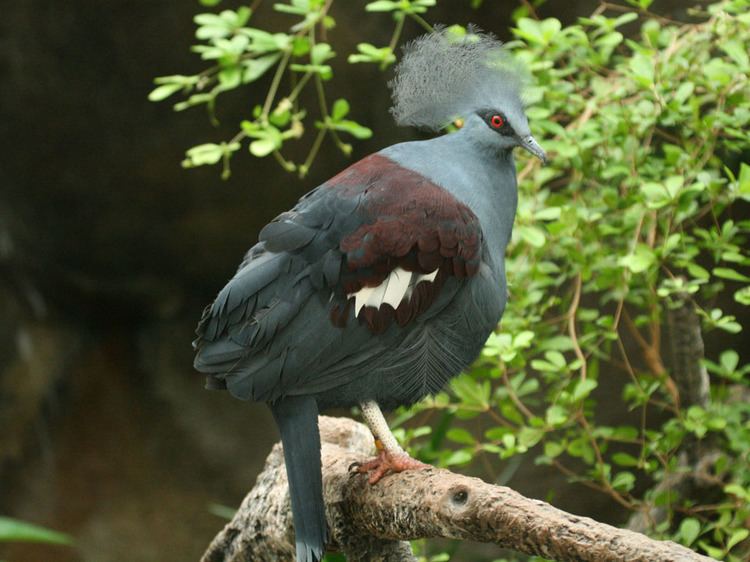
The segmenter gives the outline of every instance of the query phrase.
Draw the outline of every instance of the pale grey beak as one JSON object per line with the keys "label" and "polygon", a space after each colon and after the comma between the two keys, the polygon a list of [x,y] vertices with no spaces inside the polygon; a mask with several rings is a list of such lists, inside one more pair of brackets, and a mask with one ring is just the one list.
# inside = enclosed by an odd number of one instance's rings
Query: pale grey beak
{"label": "pale grey beak", "polygon": [[522,147],[533,155],[537,157],[541,160],[542,164],[546,164],[547,160],[546,153],[534,138],[530,135],[527,136],[520,139],[519,140]]}

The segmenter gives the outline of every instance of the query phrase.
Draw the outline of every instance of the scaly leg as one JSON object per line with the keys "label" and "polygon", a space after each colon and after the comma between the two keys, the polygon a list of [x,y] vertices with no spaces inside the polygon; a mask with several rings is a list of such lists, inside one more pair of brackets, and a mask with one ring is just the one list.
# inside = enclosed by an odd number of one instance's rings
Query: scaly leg
{"label": "scaly leg", "polygon": [[356,473],[370,474],[368,480],[370,484],[375,484],[389,472],[401,472],[406,470],[423,469],[430,466],[412,458],[402,449],[393,435],[376,401],[365,401],[360,404],[365,421],[373,434],[378,454],[376,458],[364,463],[355,463],[352,467]]}

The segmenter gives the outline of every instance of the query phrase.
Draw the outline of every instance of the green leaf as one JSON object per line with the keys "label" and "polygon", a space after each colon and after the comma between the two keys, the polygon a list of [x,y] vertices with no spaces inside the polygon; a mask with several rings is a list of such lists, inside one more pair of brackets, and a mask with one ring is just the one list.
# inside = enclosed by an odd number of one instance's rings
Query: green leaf
{"label": "green leaf", "polygon": [[485,437],[490,440],[495,441],[502,441],[503,437],[512,430],[510,428],[498,426],[489,429],[485,431]]}
{"label": "green leaf", "polygon": [[713,58],[707,63],[703,65],[703,71],[706,77],[717,86],[723,87],[731,82],[736,72],[737,67],[728,63],[724,60],[719,58]]}
{"label": "green leaf", "polygon": [[635,427],[629,426],[621,426],[616,428],[615,428],[612,434],[612,438],[616,439],[625,440],[635,440],[638,436],[638,431]]}
{"label": "green leaf", "polygon": [[218,75],[220,84],[223,90],[227,90],[235,88],[241,83],[242,73],[239,66],[232,66],[221,70]]}
{"label": "green leaf", "polygon": [[316,43],[312,48],[310,54],[310,59],[313,65],[319,65],[323,63],[331,58],[335,56],[330,45],[326,43]]}
{"label": "green leaf", "polygon": [[635,477],[632,473],[628,472],[621,472],[616,475],[611,484],[613,488],[623,491],[630,491],[635,484]]}
{"label": "green leaf", "polygon": [[725,268],[719,267],[713,269],[713,274],[718,277],[734,281],[746,282],[750,282],[750,277],[742,274],[730,268]]}
{"label": "green leaf", "polygon": [[664,184],[653,182],[647,182],[641,185],[640,190],[644,197],[647,206],[651,209],[659,209],[669,204],[672,199],[668,190]]}
{"label": "green leaf", "polygon": [[339,121],[349,113],[350,107],[349,102],[345,99],[337,99],[334,103],[332,108],[331,117],[335,121]]}
{"label": "green leaf", "polygon": [[217,163],[222,157],[224,153],[224,150],[221,145],[212,143],[205,143],[207,144],[198,145],[187,150],[186,153],[186,160],[182,162],[184,167],[191,167],[203,165],[209,165]]}
{"label": "green leaf", "polygon": [[64,545],[73,545],[73,539],[68,535],[29,523],[7,517],[0,516],[0,543],[5,542],[21,542],[40,543]]}
{"label": "green leaf", "polygon": [[583,399],[587,397],[598,385],[597,381],[589,378],[578,381],[575,386],[572,397],[573,401],[578,401]]}
{"label": "green leaf", "polygon": [[578,458],[582,458],[586,463],[593,464],[595,456],[594,451],[589,441],[586,437],[581,436],[569,442],[567,448],[567,453],[571,456]]}
{"label": "green leaf", "polygon": [[709,556],[718,560],[724,557],[724,553],[723,549],[712,546],[705,541],[702,540],[697,543]]}
{"label": "green leaf", "polygon": [[746,69],[750,66],[750,59],[747,52],[748,47],[746,42],[744,43],[737,39],[731,39],[727,38],[719,42],[719,47],[727,53],[741,68]]}
{"label": "green leaf", "polygon": [[730,373],[734,371],[737,367],[739,363],[739,355],[736,351],[732,350],[725,350],[720,356],[719,361],[722,367],[726,372]]}
{"label": "green leaf", "polygon": [[274,53],[274,54],[262,56],[257,58],[249,59],[243,62],[244,69],[242,77],[242,83],[248,83],[253,82],[265,74],[280,59],[281,55],[280,53]]}
{"label": "green leaf", "polygon": [[630,60],[629,67],[633,75],[642,86],[649,87],[653,86],[655,73],[654,66],[654,56],[641,53],[636,53]]}
{"label": "green leaf", "polygon": [[296,72],[312,73],[317,74],[324,80],[329,80],[333,76],[332,67],[329,65],[299,64],[292,64],[288,67],[292,70]]}
{"label": "green leaf", "polygon": [[551,364],[558,370],[563,370],[567,367],[567,362],[563,354],[556,350],[550,350],[546,351],[544,355],[546,360]]}
{"label": "green leaf", "polygon": [[731,483],[724,487],[724,492],[728,494],[734,495],[741,499],[745,500],[746,502],[750,502],[750,489],[745,489],[740,485],[735,483]]}
{"label": "green leaf", "polygon": [[555,458],[564,452],[565,448],[563,444],[557,442],[547,441],[544,445],[544,455],[551,458]]}
{"label": "green leaf", "polygon": [[568,414],[567,410],[563,407],[559,405],[553,405],[547,409],[546,416],[546,423],[550,426],[554,427],[559,426],[565,423],[568,419]]}
{"label": "green leaf", "polygon": [[537,444],[543,437],[545,433],[543,429],[539,428],[523,427],[518,435],[518,441],[519,445],[525,448],[530,448]]}
{"label": "green leaf", "polygon": [[639,462],[638,459],[629,454],[622,452],[618,452],[612,455],[612,461],[616,464],[623,466],[637,466]]}
{"label": "green leaf", "polygon": [[336,130],[348,133],[358,139],[369,139],[372,135],[372,130],[351,120],[342,120],[333,123],[330,127]]}
{"label": "green leaf", "polygon": [[531,43],[541,44],[545,44],[545,39],[543,30],[540,22],[531,18],[523,17],[516,22],[517,26],[513,31],[515,35]]}
{"label": "green leaf", "polygon": [[529,330],[525,330],[520,332],[513,337],[513,346],[517,348],[527,348],[534,339],[535,333]]}
{"label": "green leaf", "polygon": [[465,450],[459,450],[452,453],[444,462],[445,466],[450,466],[462,464],[466,464],[472,460],[472,456],[471,453]]}
{"label": "green leaf", "polygon": [[521,225],[517,230],[520,237],[527,243],[536,248],[544,246],[546,239],[544,232],[540,229],[534,226],[526,225]]}
{"label": "green leaf", "polygon": [[388,0],[378,0],[373,2],[369,3],[365,6],[365,10],[369,12],[386,12],[395,10],[399,9],[399,3],[394,1]]}
{"label": "green leaf", "polygon": [[750,306],[750,286],[747,286],[739,290],[734,293],[734,300],[739,303],[746,306]]}
{"label": "green leaf", "polygon": [[691,262],[686,265],[687,272],[696,279],[707,280],[710,278],[710,273],[706,269],[695,263]]}
{"label": "green leaf", "polygon": [[557,372],[560,370],[556,366],[551,363],[550,362],[538,359],[535,359],[530,362],[531,367],[539,371],[546,372]]}
{"label": "green leaf", "polygon": [[516,22],[517,28],[512,31],[517,36],[531,43],[536,43],[542,45],[548,45],[559,32],[562,27],[559,20],[553,18],[549,18],[539,21],[529,18],[521,18]]}
{"label": "green leaf", "polygon": [[655,261],[655,256],[651,248],[643,244],[639,244],[636,248],[635,252],[622,257],[618,260],[618,264],[628,268],[634,273],[641,273],[650,268]]}
{"label": "green leaf", "polygon": [[549,44],[554,37],[556,35],[560,32],[561,28],[561,23],[558,19],[554,18],[546,18],[540,22],[540,27],[543,40],[545,44]]}
{"label": "green leaf", "polygon": [[309,13],[310,6],[300,5],[290,5],[286,4],[276,3],[274,5],[274,9],[279,12],[302,16],[304,16]]}
{"label": "green leaf", "polygon": [[556,220],[560,218],[561,214],[561,207],[547,207],[539,210],[534,213],[534,218],[538,220]]}
{"label": "green leaf", "polygon": [[750,530],[744,528],[742,529],[737,529],[733,531],[727,543],[726,548],[727,551],[731,550],[734,546],[746,539],[750,534]]}
{"label": "green leaf", "polygon": [[683,82],[677,89],[674,94],[674,98],[677,102],[681,104],[685,102],[693,93],[695,87],[694,83],[690,82]]}
{"label": "green leaf", "polygon": [[348,60],[349,63],[380,63],[381,69],[385,69],[389,65],[395,62],[396,58],[390,47],[386,47],[378,48],[368,43],[361,43],[357,45],[359,53],[349,55]]}
{"label": "green leaf", "polygon": [[155,102],[162,101],[181,89],[184,86],[181,84],[176,84],[164,84],[156,88],[149,93],[148,97],[149,101]]}
{"label": "green leaf", "polygon": [[472,445],[476,444],[476,440],[467,430],[460,428],[452,428],[447,431],[446,436],[449,439],[455,442],[468,445]]}
{"label": "green leaf", "polygon": [[451,387],[455,393],[465,405],[476,408],[482,411],[486,411],[489,407],[490,391],[490,386],[489,381],[480,382],[465,374],[452,379],[451,383]]}
{"label": "green leaf", "polygon": [[282,51],[292,45],[293,40],[291,36],[283,33],[272,34],[263,30],[252,28],[244,28],[240,30],[243,35],[249,38],[250,43],[246,49],[252,53],[261,54]]}
{"label": "green leaf", "polygon": [[257,157],[264,157],[268,155],[278,148],[279,148],[279,144],[272,138],[267,137],[258,139],[250,143],[249,149],[252,154]]}
{"label": "green leaf", "polygon": [[700,534],[701,528],[700,522],[696,518],[686,517],[681,523],[679,528],[678,535],[683,545],[688,546],[693,544]]}
{"label": "green leaf", "polygon": [[740,195],[747,200],[750,201],[750,165],[743,162],[740,165],[740,170],[737,182],[738,191]]}

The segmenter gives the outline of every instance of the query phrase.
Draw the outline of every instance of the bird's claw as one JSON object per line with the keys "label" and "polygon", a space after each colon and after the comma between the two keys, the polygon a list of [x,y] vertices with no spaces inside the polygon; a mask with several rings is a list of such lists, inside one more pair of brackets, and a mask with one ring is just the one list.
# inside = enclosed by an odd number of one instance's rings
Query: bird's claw
{"label": "bird's claw", "polygon": [[380,450],[377,457],[365,462],[355,462],[350,465],[349,470],[352,474],[368,474],[368,481],[371,485],[376,483],[389,473],[397,473],[409,470],[416,470],[430,468],[430,465],[426,464],[414,459],[404,452],[392,452],[384,450]]}

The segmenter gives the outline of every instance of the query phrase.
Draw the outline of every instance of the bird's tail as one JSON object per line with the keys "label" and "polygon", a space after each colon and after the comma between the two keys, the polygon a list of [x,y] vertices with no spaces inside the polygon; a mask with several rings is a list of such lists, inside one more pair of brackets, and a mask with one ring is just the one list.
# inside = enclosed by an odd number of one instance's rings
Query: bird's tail
{"label": "bird's tail", "polygon": [[315,398],[307,396],[286,396],[271,406],[274,417],[281,434],[289,486],[295,531],[297,556],[297,562],[318,562],[322,559],[328,537],[322,489],[320,442],[318,423],[318,408]]}

